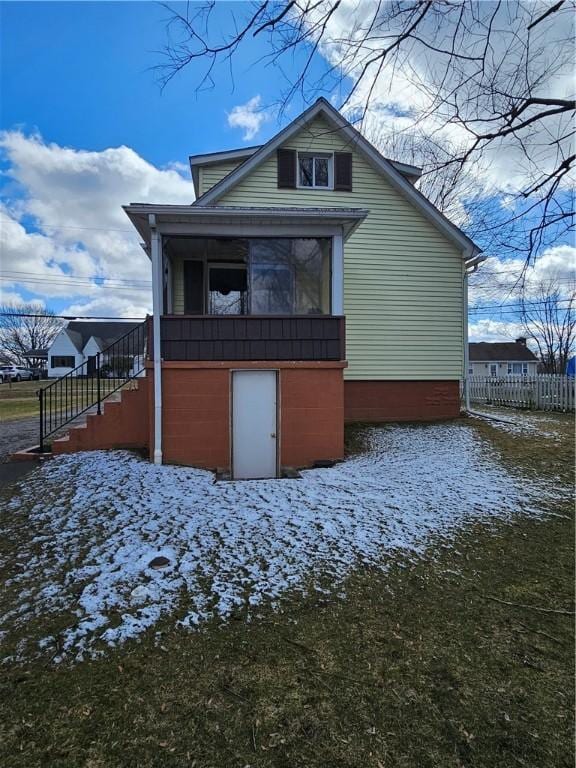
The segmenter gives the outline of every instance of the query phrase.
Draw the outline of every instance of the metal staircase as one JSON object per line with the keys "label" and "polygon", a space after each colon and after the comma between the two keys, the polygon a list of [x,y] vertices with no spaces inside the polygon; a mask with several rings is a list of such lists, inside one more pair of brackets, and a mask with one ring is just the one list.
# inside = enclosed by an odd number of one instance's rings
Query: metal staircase
{"label": "metal staircase", "polygon": [[142,374],[147,352],[147,323],[144,321],[100,352],[55,381],[38,390],[39,404],[39,451],[44,453],[46,439],[87,412],[102,413],[102,403],[112,395],[124,387],[128,382]]}

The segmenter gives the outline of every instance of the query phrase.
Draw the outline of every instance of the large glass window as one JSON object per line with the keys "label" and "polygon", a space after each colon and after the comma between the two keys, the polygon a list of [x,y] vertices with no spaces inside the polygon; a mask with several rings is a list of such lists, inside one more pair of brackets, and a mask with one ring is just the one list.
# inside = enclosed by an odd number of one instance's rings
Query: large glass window
{"label": "large glass window", "polygon": [[254,239],[250,241],[250,314],[330,314],[330,240],[321,238],[287,238],[285,239]]}
{"label": "large glass window", "polygon": [[172,258],[181,260],[182,268],[178,270],[176,260],[175,275],[181,275],[179,283],[175,280],[173,293],[176,301],[182,301],[185,314],[238,315],[251,314],[292,315],[331,314],[331,238],[189,238],[171,242]]}

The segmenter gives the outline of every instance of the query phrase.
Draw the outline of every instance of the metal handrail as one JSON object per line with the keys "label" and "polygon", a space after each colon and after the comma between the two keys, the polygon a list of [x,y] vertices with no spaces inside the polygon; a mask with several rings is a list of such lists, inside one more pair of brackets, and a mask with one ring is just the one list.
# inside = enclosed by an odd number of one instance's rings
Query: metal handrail
{"label": "metal handrail", "polygon": [[103,350],[79,365],[60,378],[37,391],[39,402],[39,451],[44,452],[44,440],[90,409],[96,407],[96,413],[100,416],[102,402],[125,385],[129,381],[140,375],[143,370],[147,344],[146,320],[135,328],[129,331]]}

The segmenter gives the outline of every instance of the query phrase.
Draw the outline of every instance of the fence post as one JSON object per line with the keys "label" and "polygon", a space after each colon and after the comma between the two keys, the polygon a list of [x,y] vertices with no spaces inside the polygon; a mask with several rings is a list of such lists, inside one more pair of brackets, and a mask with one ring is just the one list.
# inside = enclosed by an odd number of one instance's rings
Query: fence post
{"label": "fence post", "polygon": [[43,453],[44,445],[44,430],[43,397],[43,390],[41,387],[37,392],[39,399],[39,417],[40,421],[39,440],[39,447],[40,453]]}
{"label": "fence post", "polygon": [[100,352],[97,352],[96,357],[97,381],[97,415],[101,415],[101,392],[100,369]]}

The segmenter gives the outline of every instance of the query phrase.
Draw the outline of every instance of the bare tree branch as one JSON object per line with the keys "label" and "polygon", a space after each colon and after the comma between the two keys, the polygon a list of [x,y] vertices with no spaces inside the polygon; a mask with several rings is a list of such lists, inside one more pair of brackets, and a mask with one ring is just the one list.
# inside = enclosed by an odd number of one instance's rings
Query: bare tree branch
{"label": "bare tree branch", "polygon": [[0,355],[18,365],[39,364],[40,360],[36,359],[29,360],[24,356],[32,350],[46,350],[63,326],[63,322],[55,316],[52,312],[32,303],[33,304],[7,305],[0,305]]}
{"label": "bare tree branch", "polygon": [[[540,3],[522,0],[513,3],[472,0],[381,0],[350,5],[336,0],[279,0],[253,3],[248,13],[240,7],[232,13],[238,24],[232,34],[223,34],[212,18],[213,2],[193,6],[194,15],[169,8],[169,43],[157,68],[163,86],[195,60],[206,64],[196,87],[211,85],[221,62],[230,66],[239,46],[265,33],[270,52],[258,63],[278,68],[285,76],[286,88],[280,93],[278,116],[297,95],[307,104],[319,93],[341,93],[340,106],[361,131],[378,135],[378,147],[388,154],[400,145],[424,171],[419,187],[448,215],[455,209],[467,230],[487,249],[522,252],[528,265],[544,247],[574,229],[573,182],[571,175],[574,165],[573,130],[576,106],[573,90],[575,0]],[[493,169],[495,158],[510,158],[499,174]],[[320,75],[314,64],[321,55],[325,65]],[[411,93],[406,107],[402,91]]]}

